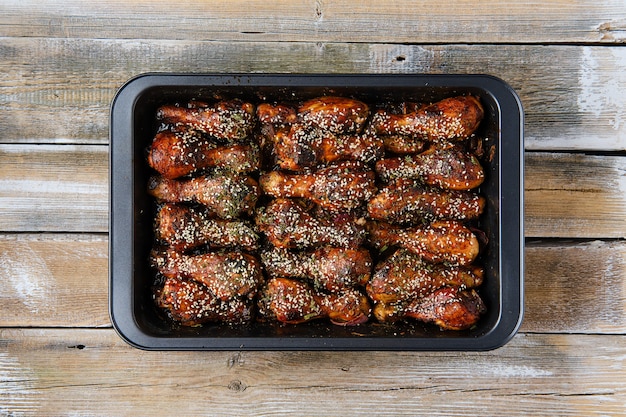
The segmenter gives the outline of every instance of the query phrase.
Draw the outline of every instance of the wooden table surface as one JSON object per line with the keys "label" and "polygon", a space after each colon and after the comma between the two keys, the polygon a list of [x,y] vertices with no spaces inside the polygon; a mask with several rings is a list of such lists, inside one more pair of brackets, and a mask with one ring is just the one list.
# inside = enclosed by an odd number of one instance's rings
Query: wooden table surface
{"label": "wooden table surface", "polygon": [[[626,74],[626,4],[623,0],[519,1],[285,1],[164,1],[0,0],[0,416],[353,415],[576,415],[626,415]],[[152,71],[178,72],[329,73],[489,73],[503,78],[519,93],[526,112],[525,152],[525,318],[519,333],[505,347],[489,352],[145,352],[126,345],[112,329],[108,311],[108,107],[117,89],[133,75]]]}

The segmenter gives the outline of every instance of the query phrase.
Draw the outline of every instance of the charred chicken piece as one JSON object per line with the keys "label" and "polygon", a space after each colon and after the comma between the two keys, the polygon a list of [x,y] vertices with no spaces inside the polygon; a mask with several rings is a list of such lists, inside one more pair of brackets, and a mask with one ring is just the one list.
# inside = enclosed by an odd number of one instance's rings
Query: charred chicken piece
{"label": "charred chicken piece", "polygon": [[305,125],[314,126],[338,134],[360,132],[369,114],[369,108],[364,102],[344,97],[324,96],[305,101],[298,109],[298,117]]}
{"label": "charred chicken piece", "polygon": [[382,140],[377,135],[363,134],[338,134],[323,130],[318,127],[297,123],[288,128],[275,130],[273,144],[278,166],[282,169],[293,171],[301,171],[318,165],[337,161],[352,160],[367,163],[371,162],[382,157],[384,148]]}
{"label": "charred chicken piece", "polygon": [[260,151],[257,145],[251,144],[239,144],[223,146],[218,146],[214,143],[203,138],[191,131],[184,133],[177,131],[164,131],[157,133],[150,147],[148,155],[148,164],[165,178],[173,179],[211,168],[233,173],[248,173],[258,170],[260,165]]}
{"label": "charred chicken piece", "polygon": [[183,180],[169,179],[157,176],[151,178],[148,185],[148,193],[162,202],[178,203],[183,202],[193,202],[201,204],[218,217],[226,219],[233,219],[245,215],[251,215],[255,208],[260,192],[259,184],[252,178],[248,176],[233,176],[227,175],[211,176],[205,175],[199,177]]}
{"label": "charred chicken piece", "polygon": [[369,251],[363,248],[351,249],[326,246],[310,251],[302,252],[295,252],[285,249],[274,248],[261,253],[261,260],[269,277],[288,277],[309,280],[316,289],[331,292],[340,292],[347,289],[365,285],[370,280],[372,265],[372,260]]}
{"label": "charred chicken piece", "polygon": [[170,277],[165,279],[164,284],[155,291],[155,301],[157,306],[165,310],[171,318],[184,326],[196,326],[208,322],[220,322],[230,324],[242,324],[248,322],[252,319],[252,312],[253,304],[251,300],[247,300],[235,298],[225,301],[221,301],[212,294],[203,284],[196,281]]}
{"label": "charred chicken piece", "polygon": [[166,277],[177,277],[189,279],[202,283],[217,299],[224,301],[236,297],[245,297],[252,298],[262,280],[261,264],[254,256],[237,251],[227,252],[214,252],[195,255],[188,255],[173,251],[153,251],[151,255],[151,265]]}
{"label": "charred chicken piece", "polygon": [[354,248],[362,244],[365,237],[365,229],[359,220],[350,215],[343,214],[335,217],[331,220],[313,216],[305,210],[304,206],[297,201],[287,198],[276,198],[265,207],[257,210],[256,225],[274,247],[281,248],[303,249],[326,245],[348,248]]}
{"label": "charred chicken piece", "polygon": [[476,219],[482,214],[485,204],[485,198],[470,191],[445,190],[433,187],[425,186],[417,180],[407,179],[398,179],[380,190],[368,203],[367,208],[370,218],[397,224],[408,225],[441,219],[465,220]]}
{"label": "charred chicken piece", "polygon": [[477,292],[473,289],[461,289],[457,287],[444,287],[433,292],[425,297],[416,299],[407,304],[393,304],[377,303],[374,308],[374,315],[380,322],[394,322],[404,318],[411,318],[438,325],[443,330],[465,330],[475,325],[486,310],[485,304]]}
{"label": "charred chicken piece", "polygon": [[459,96],[444,99],[440,101],[405,114],[390,114],[384,111],[377,112],[373,119],[373,126],[378,134],[389,135],[406,135],[422,138],[429,141],[446,140],[463,140],[470,136],[478,127],[484,115],[484,111],[479,99],[473,96]]}
{"label": "charred chicken piece", "polygon": [[155,230],[156,240],[166,243],[172,250],[183,251],[207,245],[213,248],[236,247],[250,251],[257,250],[258,236],[249,224],[243,221],[231,221],[213,218],[208,211],[177,204],[168,203],[162,205],[157,211],[155,221]]}
{"label": "charred chicken piece", "polygon": [[231,100],[227,101],[221,101],[210,107],[200,107],[197,105],[185,107],[170,105],[161,106],[157,111],[157,119],[166,123],[175,124],[183,124],[194,128],[214,137],[230,141],[234,141],[243,139],[249,136],[255,124],[255,107],[250,103],[243,102],[239,100]]}
{"label": "charred chicken piece", "polygon": [[361,163],[350,161],[347,161],[319,169],[313,173],[289,174],[277,171],[272,171],[261,176],[259,182],[261,187],[265,193],[275,197],[289,197],[304,198],[313,202],[328,210],[338,211],[354,209],[370,198],[376,191],[374,172]]}
{"label": "charred chicken piece", "polygon": [[437,289],[446,286],[454,286],[462,288],[475,288],[482,284],[484,273],[482,268],[478,266],[445,266],[441,264],[433,264],[424,262],[419,256],[400,248],[388,258],[379,264],[367,285],[367,293],[374,302],[392,303],[405,302],[417,298],[423,297]]}
{"label": "charred chicken piece", "polygon": [[388,182],[398,178],[418,179],[430,185],[452,190],[471,190],[481,185],[485,177],[484,171],[478,159],[473,155],[455,148],[443,148],[433,147],[424,152],[416,155],[382,159],[376,163],[376,171],[382,180]]}
{"label": "charred chicken piece", "polygon": [[316,291],[306,283],[294,279],[284,278],[272,278],[263,286],[258,304],[260,315],[266,319],[273,320],[288,324],[298,324],[321,318],[329,318],[334,324],[346,326],[359,324],[368,321],[371,310],[368,298],[357,290],[351,289],[341,293],[325,294]]}
{"label": "charred chicken piece", "polygon": [[395,227],[387,223],[377,222],[368,222],[368,229],[371,243],[378,248],[390,246],[399,246],[412,252],[430,263],[446,263],[454,265],[467,265],[473,262],[479,254],[480,246],[477,237],[466,227],[460,222],[449,220],[434,221],[426,226],[403,228]]}

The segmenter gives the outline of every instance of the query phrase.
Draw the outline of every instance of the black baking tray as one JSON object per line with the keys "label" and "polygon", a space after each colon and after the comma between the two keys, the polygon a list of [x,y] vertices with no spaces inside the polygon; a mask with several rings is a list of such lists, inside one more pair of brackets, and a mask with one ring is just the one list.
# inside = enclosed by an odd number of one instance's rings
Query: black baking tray
{"label": "black baking tray", "polygon": [[[119,89],[112,103],[110,125],[110,189],[109,304],[112,323],[119,335],[133,347],[151,350],[459,350],[467,351],[496,349],[511,339],[521,324],[523,312],[523,149],[523,108],[514,90],[501,79],[486,75],[323,75],[265,74],[144,74],[131,79]],[[353,327],[341,327],[322,321],[296,325],[281,325],[254,323],[242,326],[210,325],[188,328],[173,325],[155,308],[151,291],[154,275],[149,266],[148,256],[153,240],[153,202],[146,192],[148,178],[151,173],[145,161],[145,152],[157,129],[155,114],[159,106],[193,99],[209,101],[237,97],[255,102],[266,101],[296,101],[328,94],[354,97],[366,102],[403,101],[431,102],[454,95],[473,94],[479,97],[485,109],[485,117],[477,133],[487,138],[494,151],[489,161],[482,161],[487,175],[480,191],[488,200],[479,228],[486,232],[489,243],[480,257],[487,276],[479,291],[489,311],[472,329],[464,331],[441,331],[438,327],[416,323],[381,324],[373,322]]]}

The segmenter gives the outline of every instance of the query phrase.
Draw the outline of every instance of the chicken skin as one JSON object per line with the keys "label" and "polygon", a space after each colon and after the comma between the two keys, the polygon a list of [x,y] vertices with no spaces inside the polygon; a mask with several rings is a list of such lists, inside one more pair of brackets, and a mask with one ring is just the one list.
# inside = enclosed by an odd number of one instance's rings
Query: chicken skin
{"label": "chicken skin", "polygon": [[409,179],[398,179],[384,187],[372,198],[368,201],[367,208],[370,218],[391,223],[405,225],[412,225],[438,219],[469,220],[478,218],[483,212],[485,205],[485,198],[475,193],[468,191],[445,190],[433,187],[425,186],[417,180]]}
{"label": "chicken skin", "polygon": [[184,107],[173,105],[165,105],[160,107],[157,111],[157,119],[165,123],[186,125],[216,138],[231,141],[241,140],[249,136],[255,125],[256,119],[255,106],[250,103],[243,102],[238,100],[220,101],[213,106],[201,107],[198,105]]}
{"label": "chicken skin", "polygon": [[155,236],[157,240],[166,243],[172,250],[183,251],[207,245],[213,248],[235,247],[250,251],[257,249],[259,237],[248,223],[243,221],[232,221],[213,218],[208,211],[179,204],[166,203],[162,205],[157,211],[155,219]]}
{"label": "chicken skin", "polygon": [[185,180],[168,179],[158,176],[150,178],[148,186],[148,193],[162,202],[178,203],[183,202],[192,202],[201,204],[207,208],[210,212],[223,219],[233,219],[245,215],[252,215],[260,194],[260,189],[257,181],[248,176],[229,176],[225,175],[215,176],[205,175]]}
{"label": "chicken skin", "polygon": [[403,135],[388,135],[382,137],[384,149],[392,153],[400,155],[413,154],[421,152],[426,148],[427,143],[423,140],[413,136]]}
{"label": "chicken skin", "polygon": [[399,249],[388,258],[379,264],[367,285],[367,293],[374,302],[395,303],[409,301],[415,298],[420,298],[425,296],[437,289],[446,286],[455,286],[463,288],[475,288],[482,284],[484,273],[481,267],[475,266],[444,266],[440,264],[432,264],[425,262],[418,256],[407,250]]}
{"label": "chicken skin", "polygon": [[305,101],[298,109],[298,117],[301,122],[308,126],[315,126],[319,128],[336,134],[351,133],[357,133],[361,131],[369,114],[369,107],[363,102],[353,99],[342,97],[328,96],[324,96]]}
{"label": "chicken skin", "polygon": [[389,135],[409,135],[430,141],[445,140],[462,140],[467,138],[475,132],[484,116],[484,111],[479,99],[473,96],[458,96],[444,99],[440,101],[405,114],[390,114],[383,110],[376,113],[372,123],[375,130],[378,134]]}
{"label": "chicken skin", "polygon": [[473,289],[463,289],[456,287],[443,287],[424,297],[415,299],[407,304],[400,303],[392,304],[379,303],[375,305],[373,313],[380,322],[394,322],[406,318],[410,318],[437,325],[443,330],[465,330],[475,325],[486,310],[485,304],[477,292]]}
{"label": "chicken skin", "polygon": [[203,138],[192,131],[166,131],[157,133],[148,151],[148,164],[165,178],[174,179],[208,169],[215,169],[236,174],[244,174],[258,170],[260,166],[260,150],[257,145],[243,143],[231,145],[218,146],[213,142]]}
{"label": "chicken skin", "polygon": [[296,252],[285,249],[272,248],[261,253],[261,260],[267,274],[271,277],[288,277],[308,280],[315,288],[329,292],[339,292],[359,286],[363,286],[371,279],[372,259],[369,251],[363,248],[352,249],[324,246],[311,251]]}
{"label": "chicken skin", "polygon": [[364,134],[338,134],[323,130],[316,126],[310,126],[300,123],[292,124],[289,128],[279,129],[275,131],[273,140],[274,152],[277,164],[282,169],[293,171],[301,171],[307,168],[312,168],[318,165],[338,161],[351,160],[369,163],[382,157],[384,149],[382,139],[374,135]]}
{"label": "chicken skin", "polygon": [[170,317],[184,326],[195,326],[209,322],[219,322],[234,325],[250,322],[253,316],[253,301],[246,299],[233,298],[226,301],[221,301],[216,297],[201,283],[196,281],[170,277],[165,279],[164,284],[155,290],[155,301],[157,306],[165,310]]}
{"label": "chicken skin", "polygon": [[237,251],[227,252],[213,252],[196,255],[188,255],[173,251],[153,251],[151,255],[151,265],[166,277],[179,277],[193,280],[205,285],[210,292],[218,299],[224,301],[234,297],[245,297],[252,298],[262,280],[261,264],[254,256]]}
{"label": "chicken skin", "polygon": [[304,206],[297,201],[287,198],[276,198],[266,206],[257,210],[256,225],[274,247],[281,248],[303,249],[326,245],[348,248],[355,248],[363,243],[365,236],[365,229],[359,220],[350,215],[342,214],[331,219],[315,217],[305,210]]}
{"label": "chicken skin", "polygon": [[259,121],[262,125],[282,126],[294,123],[298,120],[295,108],[282,104],[261,103],[256,108],[256,114]]}
{"label": "chicken skin", "polygon": [[262,175],[259,181],[261,188],[265,193],[274,197],[289,197],[304,198],[313,202],[328,210],[339,211],[354,209],[370,198],[376,191],[374,172],[361,163],[350,161],[346,161],[322,168],[312,173],[288,174],[277,171],[273,171]]}
{"label": "chicken skin", "polygon": [[419,256],[426,261],[434,263],[445,263],[455,265],[467,265],[473,262],[479,254],[480,246],[478,239],[471,231],[460,222],[449,220],[434,221],[428,225],[405,228],[395,227],[386,223],[378,222],[367,222],[368,230],[371,243],[376,247],[381,248],[389,246],[398,246],[406,249]]}
{"label": "chicken skin", "polygon": [[455,148],[445,148],[433,147],[420,154],[402,157],[396,157],[379,160],[376,164],[376,171],[382,180],[388,182],[398,178],[418,179],[427,184],[451,190],[471,190],[481,185],[485,177],[485,173],[478,159],[473,155]]}
{"label": "chicken skin", "polygon": [[324,294],[315,290],[308,284],[294,279],[284,278],[272,278],[263,286],[258,303],[259,314],[267,320],[274,320],[287,324],[298,324],[321,318],[329,318],[333,324],[345,326],[357,325],[367,321],[371,311],[371,307],[367,297],[358,290],[350,289],[340,293]]}

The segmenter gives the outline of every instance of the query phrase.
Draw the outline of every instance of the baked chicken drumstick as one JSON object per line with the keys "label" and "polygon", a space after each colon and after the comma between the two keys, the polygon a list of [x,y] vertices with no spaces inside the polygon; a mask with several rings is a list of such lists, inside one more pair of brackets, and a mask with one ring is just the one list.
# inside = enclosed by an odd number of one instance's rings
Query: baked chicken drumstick
{"label": "baked chicken drumstick", "polygon": [[446,286],[455,286],[463,288],[475,288],[482,284],[484,274],[482,268],[475,266],[444,266],[440,264],[425,263],[418,255],[404,249],[399,249],[377,266],[375,271],[367,285],[367,293],[374,302],[393,303],[403,302],[423,297],[437,289]]}
{"label": "baked chicken drumstick", "polygon": [[211,168],[238,174],[250,173],[259,169],[260,165],[260,151],[257,145],[244,143],[220,146],[208,140],[201,138],[194,134],[175,131],[163,131],[157,133],[148,151],[148,164],[165,178],[173,179]]}
{"label": "baked chicken drumstick", "polygon": [[261,187],[265,193],[275,197],[292,197],[308,199],[326,209],[335,211],[348,210],[358,207],[375,193],[376,189],[374,172],[362,164],[354,161],[347,161],[322,168],[312,173],[288,174],[277,171],[272,171],[261,176],[259,182]]}
{"label": "baked chicken drumstick", "polygon": [[183,124],[203,132],[211,136],[221,139],[231,141],[243,139],[249,136],[255,124],[255,108],[253,104],[244,102],[238,100],[220,101],[212,106],[192,106],[184,107],[173,105],[165,105],[160,107],[157,111],[157,119],[163,122],[173,124]]}
{"label": "baked chicken drumstick", "polygon": [[369,107],[361,101],[344,97],[326,96],[322,96],[304,102],[298,109],[298,117],[301,122],[306,125],[313,126],[335,133],[357,133],[361,131],[366,120],[369,114]]}
{"label": "baked chicken drumstick", "polygon": [[476,130],[484,115],[484,110],[479,100],[473,96],[459,96],[444,99],[440,101],[405,114],[390,114],[385,111],[378,111],[373,119],[373,127],[378,134],[391,135],[408,135],[426,139],[430,141],[445,140],[461,140],[467,138]]}
{"label": "baked chicken drumstick", "polygon": [[485,304],[478,294],[474,289],[463,289],[456,287],[443,287],[424,297],[415,299],[407,304],[400,303],[394,304],[377,303],[373,311],[374,315],[380,322],[394,322],[404,318],[411,318],[429,323],[433,323],[446,330],[462,330],[467,329],[477,323],[481,316],[486,310]]}
{"label": "baked chicken drumstick", "polygon": [[208,211],[177,204],[168,203],[162,205],[157,211],[155,221],[155,231],[156,239],[166,243],[172,250],[184,251],[208,244],[213,248],[238,247],[249,251],[257,249],[258,236],[248,223],[241,221],[231,221],[213,218]]}
{"label": "baked chicken drumstick", "polygon": [[188,255],[173,251],[153,251],[151,255],[151,264],[163,275],[167,277],[177,277],[190,279],[204,284],[211,293],[220,300],[225,301],[234,297],[251,297],[255,295],[258,286],[262,280],[261,264],[254,256],[237,251],[227,252],[213,252],[196,255]]}
{"label": "baked chicken drumstick", "polygon": [[367,208],[370,218],[393,223],[407,225],[438,219],[468,220],[477,218],[482,214],[485,204],[485,198],[477,194],[467,191],[445,190],[433,187],[425,186],[417,180],[409,179],[398,179],[383,188],[372,198],[368,201]]}
{"label": "baked chicken drumstick", "polygon": [[319,164],[345,160],[351,160],[369,163],[382,157],[384,148],[382,140],[377,135],[352,133],[348,134],[339,134],[323,130],[316,126],[308,126],[301,123],[296,123],[287,128],[275,130],[273,141],[274,151],[278,166],[282,169],[293,171],[301,171],[307,168],[312,168]]}
{"label": "baked chicken drumstick", "polygon": [[194,326],[208,322],[219,322],[231,324],[242,324],[248,322],[252,319],[252,312],[253,304],[251,300],[237,298],[233,298],[226,301],[222,301],[215,297],[203,284],[196,281],[177,278],[166,278],[164,284],[155,290],[155,303],[164,310],[175,320],[184,326]]}
{"label": "baked chicken drumstick", "polygon": [[366,296],[357,290],[351,289],[338,293],[324,294],[316,291],[306,283],[294,279],[282,278],[272,278],[262,288],[258,304],[260,315],[266,319],[274,320],[288,324],[298,324],[321,318],[329,318],[332,323],[345,326],[361,324],[368,320],[371,310],[370,304]]}
{"label": "baked chicken drumstick", "polygon": [[382,159],[376,163],[376,171],[382,180],[387,182],[398,178],[418,179],[430,185],[452,190],[471,190],[481,185],[485,177],[484,171],[478,159],[473,155],[455,148],[445,148],[433,147],[417,155]]}
{"label": "baked chicken drumstick", "polygon": [[436,263],[446,263],[454,265],[467,265],[473,262],[479,254],[480,246],[476,235],[461,223],[453,220],[441,220],[433,222],[428,225],[406,228],[395,227],[387,223],[377,222],[368,222],[368,231],[370,235],[370,240],[374,246],[380,248],[388,246],[401,246],[429,262]]}
{"label": "baked chicken drumstick", "polygon": [[274,248],[261,253],[261,260],[268,275],[272,277],[289,277],[310,280],[315,289],[320,289],[330,292],[337,292],[364,285],[369,281],[371,275],[372,261],[369,251],[363,248],[352,249],[324,246],[311,251],[301,252],[295,252],[285,249]]}
{"label": "baked chicken drumstick", "polygon": [[299,202],[288,198],[276,198],[265,207],[257,210],[256,224],[261,232],[264,233],[270,243],[277,248],[295,248],[302,249],[325,245],[341,247],[358,247],[365,239],[365,228],[360,225],[358,220],[349,215],[338,216],[332,221],[313,216],[307,212]]}

